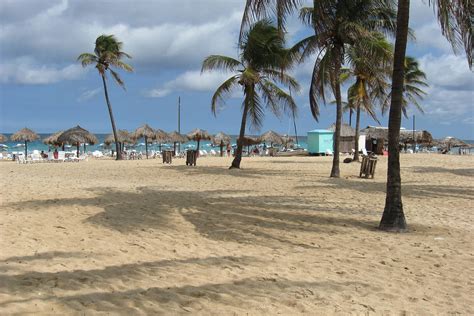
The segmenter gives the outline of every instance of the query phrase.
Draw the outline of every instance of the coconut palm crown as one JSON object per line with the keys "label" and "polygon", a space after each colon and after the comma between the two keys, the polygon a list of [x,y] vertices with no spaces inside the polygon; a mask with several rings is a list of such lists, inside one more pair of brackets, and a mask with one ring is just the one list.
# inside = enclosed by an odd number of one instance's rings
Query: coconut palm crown
{"label": "coconut palm crown", "polygon": [[[240,85],[243,92],[244,98],[242,105],[242,118],[239,139],[243,139],[245,133],[247,120],[255,130],[261,127],[266,107],[279,117],[283,111],[290,113],[296,113],[296,105],[292,97],[277,85],[281,84],[299,91],[299,86],[296,80],[283,71],[289,66],[289,50],[285,48],[285,42],[282,33],[267,20],[262,20],[252,25],[244,35],[239,47],[241,52],[239,60],[230,57],[218,55],[212,55],[203,60],[202,71],[206,71],[218,69],[234,73],[216,89],[211,101],[212,112],[216,114],[217,108],[223,105],[230,92]],[[242,143],[238,142],[235,158],[230,168],[239,168],[242,154]]]}

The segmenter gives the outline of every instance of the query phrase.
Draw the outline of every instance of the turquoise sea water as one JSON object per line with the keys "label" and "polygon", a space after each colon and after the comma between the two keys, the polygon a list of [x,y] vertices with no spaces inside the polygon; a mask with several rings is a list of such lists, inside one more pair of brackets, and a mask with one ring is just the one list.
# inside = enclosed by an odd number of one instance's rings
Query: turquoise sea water
{"label": "turquoise sea water", "polygon": [[[47,152],[49,148],[48,149],[48,145],[43,144],[42,140],[51,134],[39,134],[41,140],[33,142],[28,143],[28,152],[32,152],[34,150],[44,151]],[[24,143],[8,141],[3,144],[9,147],[3,149],[4,151],[11,152],[19,151],[24,151]],[[98,144],[86,146],[86,150],[90,152],[97,150],[101,151],[105,149],[101,146],[100,146],[108,135],[109,134],[95,134],[99,141]],[[132,148],[141,151],[145,151],[144,140],[139,140],[135,146],[125,146],[128,148]],[[300,147],[307,148],[306,140],[306,136],[298,136],[298,143]],[[200,141],[200,149],[205,149],[212,148],[210,141]],[[197,143],[193,141],[191,141],[181,145],[181,150],[191,147],[195,147]],[[149,150],[159,150],[159,144],[149,144],[148,146]],[[173,144],[162,144],[162,148],[172,148]],[[236,143],[237,136],[233,135],[235,136],[231,136],[231,140],[232,144]],[[75,147],[73,147],[65,150],[75,151]],[[13,134],[3,134],[9,138]],[[81,146],[81,152],[83,149]]]}

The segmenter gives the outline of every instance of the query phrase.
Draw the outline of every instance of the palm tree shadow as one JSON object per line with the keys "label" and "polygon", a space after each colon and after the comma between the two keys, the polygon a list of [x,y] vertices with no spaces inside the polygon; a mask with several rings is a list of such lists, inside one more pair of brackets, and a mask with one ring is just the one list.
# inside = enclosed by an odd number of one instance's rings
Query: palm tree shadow
{"label": "palm tree shadow", "polygon": [[[25,303],[34,299],[52,303],[56,303],[72,311],[91,312],[104,311],[115,314],[134,314],[138,311],[147,314],[168,314],[172,311],[177,314],[202,311],[206,310],[206,302],[211,301],[218,306],[228,309],[228,307],[246,314],[250,309],[264,314],[269,312],[268,307],[261,305],[262,299],[271,304],[265,305],[276,305],[280,308],[285,308],[288,313],[298,310],[302,312],[311,312],[298,303],[300,299],[314,306],[326,300],[326,293],[332,294],[340,292],[349,287],[361,288],[365,291],[380,291],[378,287],[363,282],[339,281],[321,281],[317,282],[303,281],[297,281],[268,277],[254,277],[220,283],[208,283],[200,285],[187,285],[179,286],[142,288],[120,291],[98,291],[85,294],[78,294],[63,296],[48,295],[26,299],[13,300],[0,304],[0,306],[7,306],[11,304]],[[282,293],[287,293],[288,299],[281,298]]]}
{"label": "palm tree shadow", "polygon": [[474,168],[453,169],[449,168],[437,167],[432,167],[419,166],[411,168],[413,172],[420,173],[444,173],[462,176],[470,177],[474,177]]}
{"label": "palm tree shadow", "polygon": [[349,233],[351,229],[374,230],[377,222],[360,218],[360,211],[348,203],[344,205],[317,205],[311,198],[300,196],[251,195],[253,191],[239,190],[177,191],[146,187],[140,187],[134,192],[111,189],[93,189],[95,197],[40,200],[34,200],[8,204],[7,207],[19,210],[37,209],[61,206],[77,206],[98,208],[102,210],[84,219],[85,223],[97,225],[126,234],[147,230],[180,232],[183,219],[192,224],[196,232],[205,237],[220,241],[257,244],[267,247],[278,247],[284,245],[310,248],[314,246],[301,241],[293,232],[308,233]]}

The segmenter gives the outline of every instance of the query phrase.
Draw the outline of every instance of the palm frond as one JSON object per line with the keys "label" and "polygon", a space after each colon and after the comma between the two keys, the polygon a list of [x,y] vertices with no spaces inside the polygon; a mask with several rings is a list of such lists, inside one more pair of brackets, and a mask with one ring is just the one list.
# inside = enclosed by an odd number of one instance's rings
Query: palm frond
{"label": "palm frond", "polygon": [[213,95],[211,103],[211,109],[214,115],[216,115],[218,107],[224,105],[225,103],[225,99],[231,92],[237,83],[239,76],[236,75],[229,78],[220,85],[216,90]]}
{"label": "palm frond", "polygon": [[203,62],[201,70],[201,73],[205,71],[214,70],[221,70],[234,72],[236,71],[238,66],[243,65],[239,61],[233,58],[227,56],[217,55],[211,55],[206,58]]}

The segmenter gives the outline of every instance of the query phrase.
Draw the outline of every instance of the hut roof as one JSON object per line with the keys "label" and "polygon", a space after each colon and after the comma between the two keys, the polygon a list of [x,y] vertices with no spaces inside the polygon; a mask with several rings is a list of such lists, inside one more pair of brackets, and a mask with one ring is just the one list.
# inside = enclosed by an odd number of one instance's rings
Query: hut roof
{"label": "hut roof", "polygon": [[[400,130],[400,143],[413,143],[414,141],[419,144],[431,144],[433,140],[433,138],[431,134],[427,131],[423,130]],[[413,138],[413,134],[415,138],[414,140]]]}
{"label": "hut roof", "polygon": [[[117,133],[118,142],[125,143],[134,143],[135,141],[130,133],[126,130],[119,130]],[[105,144],[108,145],[115,142],[115,139],[113,134],[109,134],[104,141]]]}
{"label": "hut roof", "polygon": [[[260,139],[258,138],[246,136],[244,136],[242,141],[242,145],[245,146],[249,146],[259,144],[261,143]],[[239,142],[240,141],[240,137],[237,141]]]}
{"label": "hut roof", "polygon": [[386,141],[388,141],[388,127],[371,126],[367,126],[366,128],[360,130],[360,132],[368,136],[366,137],[368,138],[381,139],[381,138],[385,140]]}
{"label": "hut roof", "polygon": [[10,137],[12,141],[20,142],[21,141],[34,141],[39,139],[40,137],[33,131],[27,128],[23,128],[14,134]]}
{"label": "hut roof", "polygon": [[438,140],[439,144],[444,147],[468,147],[469,145],[463,141],[459,139],[452,137],[448,136],[448,137],[443,138],[445,139]]}
{"label": "hut roof", "polygon": [[281,135],[273,131],[267,131],[266,133],[262,134],[259,138],[261,142],[268,142],[278,144],[283,144],[284,141]]}
{"label": "hut roof", "polygon": [[98,140],[95,135],[84,129],[78,125],[78,126],[72,128],[65,131],[58,137],[57,141],[61,143],[77,144],[84,143],[94,144],[98,142]]}
{"label": "hut roof", "polygon": [[164,131],[160,129],[156,129],[154,138],[157,142],[162,143],[170,141],[169,134]]}
{"label": "hut roof", "polygon": [[186,135],[191,140],[197,141],[200,140],[211,140],[211,136],[207,131],[200,129],[196,129]]}
{"label": "hut roof", "polygon": [[212,138],[213,144],[219,145],[222,144],[229,144],[231,140],[231,137],[228,135],[222,132],[219,133],[213,136],[213,140]]}
{"label": "hut roof", "polygon": [[144,125],[136,129],[133,134],[133,137],[137,139],[139,138],[146,137],[149,139],[154,139],[155,135],[155,130],[148,125],[149,124],[144,124]]}
{"label": "hut roof", "polygon": [[[341,137],[355,137],[356,132],[354,128],[353,129],[350,125],[343,123],[341,125]],[[335,132],[335,124],[333,124],[327,129],[334,132]]]}
{"label": "hut roof", "polygon": [[54,133],[43,139],[43,143],[49,145],[58,146],[62,144],[59,142],[58,141],[59,136],[64,132],[62,130],[55,133]]}
{"label": "hut roof", "polygon": [[170,141],[174,143],[184,143],[188,141],[188,138],[184,135],[181,134],[176,131],[173,132],[168,134],[169,140]]}
{"label": "hut roof", "polygon": [[5,135],[1,134],[0,135],[0,142],[2,142],[2,143],[7,141],[8,139]]}

